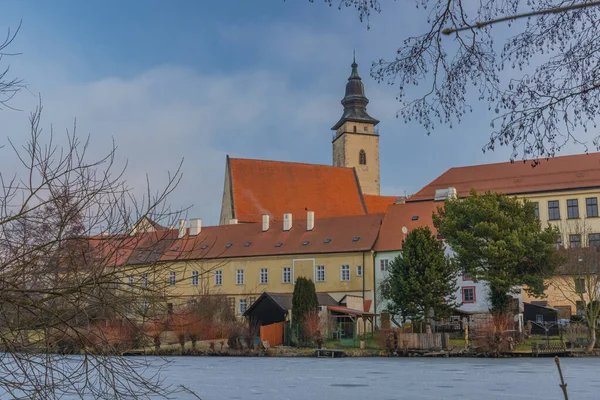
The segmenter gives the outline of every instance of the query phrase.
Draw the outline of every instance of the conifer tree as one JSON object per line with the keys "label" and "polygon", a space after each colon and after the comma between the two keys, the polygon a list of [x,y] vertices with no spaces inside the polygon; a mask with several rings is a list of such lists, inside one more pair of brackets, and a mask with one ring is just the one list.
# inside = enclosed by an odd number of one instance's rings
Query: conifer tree
{"label": "conifer tree", "polygon": [[389,301],[388,308],[391,313],[399,316],[404,320],[426,319],[429,323],[429,317],[431,310],[436,317],[446,315],[448,311],[457,306],[455,294],[457,290],[456,280],[458,272],[456,263],[445,255],[443,242],[437,240],[428,227],[419,227],[411,231],[407,236],[402,247],[402,253],[391,263],[389,277],[382,283],[383,297]]}
{"label": "conifer tree", "polygon": [[316,311],[319,305],[314,282],[310,279],[303,277],[298,277],[295,284],[292,301],[292,317],[293,321],[301,326],[305,316],[310,312]]}

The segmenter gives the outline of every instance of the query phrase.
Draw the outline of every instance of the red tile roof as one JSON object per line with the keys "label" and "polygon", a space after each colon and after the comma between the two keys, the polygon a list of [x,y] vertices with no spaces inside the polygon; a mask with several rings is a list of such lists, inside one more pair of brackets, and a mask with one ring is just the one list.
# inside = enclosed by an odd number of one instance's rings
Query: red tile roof
{"label": "red tile roof", "polygon": [[262,224],[240,224],[203,227],[199,235],[173,240],[162,254],[160,261],[169,261],[185,259],[216,259],[273,255],[333,253],[370,251],[376,242],[383,215],[366,215],[321,219],[316,220],[313,231],[306,231],[306,220],[294,221],[291,231],[283,231],[281,222],[271,222],[268,232],[262,232]]}
{"label": "red tile roof", "polygon": [[388,206],[395,203],[399,196],[387,196],[363,195],[353,168],[334,167],[330,166],[288,162],[230,158],[228,167],[231,174],[232,188],[232,200],[235,218],[240,222],[261,222],[263,214],[269,214],[272,220],[281,220],[284,213],[291,213],[298,218],[304,219],[307,211],[315,211],[315,218],[328,218],[333,217],[385,213]]}
{"label": "red tile roof", "polygon": [[403,196],[387,196],[367,195],[363,195],[367,210],[368,214],[381,214],[385,213],[388,207],[396,202],[396,201]]}
{"label": "red tile roof", "polygon": [[231,175],[234,216],[240,222],[261,222],[263,213],[271,215],[271,220],[281,220],[284,213],[291,213],[297,218],[305,218],[307,210],[315,212],[315,218],[327,218],[343,216],[364,215],[366,211],[358,181],[352,168],[347,168],[287,162],[229,158],[229,166]]}
{"label": "red tile roof", "polygon": [[600,153],[556,157],[542,162],[533,169],[530,162],[500,163],[451,168],[437,178],[411,197],[409,201],[422,200],[430,200],[434,198],[436,189],[446,189],[450,187],[456,187],[459,197],[467,197],[472,187],[479,192],[489,191],[510,194],[522,194],[570,189],[600,187]]}
{"label": "red tile roof", "polygon": [[[417,227],[428,226],[434,234],[438,231],[433,226],[432,216],[434,212],[437,212],[437,208],[443,206],[443,202],[438,202],[428,201],[426,202],[417,202],[393,205],[389,207],[387,212],[384,217],[379,236],[375,245],[375,251],[394,251],[401,250],[404,237],[401,229],[405,226],[410,231]],[[413,219],[413,217],[418,217],[418,219]]]}

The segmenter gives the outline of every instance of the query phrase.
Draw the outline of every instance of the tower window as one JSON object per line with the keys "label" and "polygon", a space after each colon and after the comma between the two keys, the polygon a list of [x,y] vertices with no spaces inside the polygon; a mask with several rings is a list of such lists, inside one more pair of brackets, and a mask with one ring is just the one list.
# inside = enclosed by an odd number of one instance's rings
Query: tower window
{"label": "tower window", "polygon": [[355,124],[353,127],[354,134],[355,133],[357,132],[357,128]]}
{"label": "tower window", "polygon": [[366,165],[366,152],[364,150],[360,150],[359,155],[359,164],[362,165]]}

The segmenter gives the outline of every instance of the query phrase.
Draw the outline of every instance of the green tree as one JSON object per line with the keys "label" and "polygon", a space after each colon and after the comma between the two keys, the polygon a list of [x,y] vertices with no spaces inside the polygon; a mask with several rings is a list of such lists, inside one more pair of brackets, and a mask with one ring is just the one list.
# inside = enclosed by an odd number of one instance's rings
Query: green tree
{"label": "green tree", "polygon": [[306,315],[311,312],[315,312],[318,308],[319,305],[314,283],[313,281],[304,277],[298,277],[295,284],[292,301],[292,319],[294,323],[298,323],[301,328],[302,326]]}
{"label": "green tree", "polygon": [[402,253],[391,263],[389,277],[382,283],[383,297],[389,301],[389,310],[392,314],[401,316],[403,320],[424,318],[429,321],[428,317],[431,309],[435,316],[442,316],[457,305],[455,292],[457,291],[456,279],[458,274],[458,269],[454,260],[445,255],[444,244],[436,238],[428,227],[419,227],[411,231],[407,236],[402,247]]}
{"label": "green tree", "polygon": [[527,284],[526,290],[535,295],[542,295],[544,290],[544,278],[550,276],[561,262],[561,258],[554,244],[559,236],[558,228],[549,226],[542,230],[540,221],[535,217],[535,207],[533,203],[501,194],[489,193],[478,195],[473,189],[470,196],[464,199],[452,199],[446,201],[443,209],[438,209],[438,214],[434,216],[434,224],[455,253],[455,257],[463,271],[470,273],[474,279],[488,281],[490,288],[490,311],[495,312],[507,312],[509,305],[509,294],[517,288]]}

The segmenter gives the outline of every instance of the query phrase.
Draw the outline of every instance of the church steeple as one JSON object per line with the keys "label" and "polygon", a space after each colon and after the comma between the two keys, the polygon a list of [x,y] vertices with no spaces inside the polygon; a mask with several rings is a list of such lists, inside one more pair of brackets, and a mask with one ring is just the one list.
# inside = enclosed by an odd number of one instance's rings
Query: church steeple
{"label": "church steeple", "polygon": [[346,122],[359,122],[376,125],[380,122],[372,117],[367,113],[366,107],[369,101],[365,95],[364,85],[358,72],[358,65],[354,59],[351,65],[352,71],[350,76],[346,85],[345,95],[341,102],[344,107],[344,111],[341,118],[332,128],[332,130],[336,130]]}
{"label": "church steeple", "polygon": [[354,59],[351,65],[352,70],[346,86],[345,95],[341,102],[344,107],[344,112],[340,119],[331,129],[335,131],[333,141],[333,165],[339,167],[354,168],[363,194],[380,195],[379,146],[379,134],[374,128],[380,122],[367,114],[367,105],[369,101],[365,95],[364,86],[358,71],[358,65]]}

